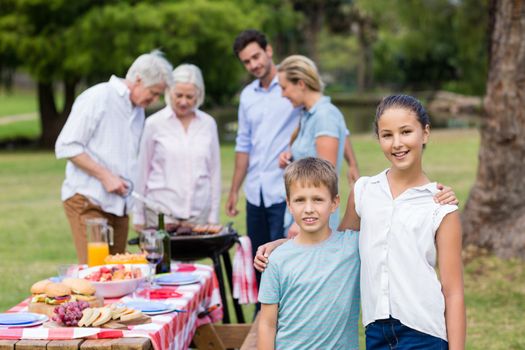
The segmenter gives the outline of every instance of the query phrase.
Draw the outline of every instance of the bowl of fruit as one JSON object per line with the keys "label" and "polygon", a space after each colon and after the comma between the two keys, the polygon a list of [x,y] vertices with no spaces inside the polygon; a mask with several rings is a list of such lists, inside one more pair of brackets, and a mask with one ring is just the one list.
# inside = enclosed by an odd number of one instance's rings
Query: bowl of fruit
{"label": "bowl of fruit", "polygon": [[105,298],[115,298],[124,296],[133,292],[148,274],[149,268],[147,264],[114,264],[110,265],[106,265],[96,266],[79,271],[79,277],[89,280],[95,288],[97,292],[97,294]]}

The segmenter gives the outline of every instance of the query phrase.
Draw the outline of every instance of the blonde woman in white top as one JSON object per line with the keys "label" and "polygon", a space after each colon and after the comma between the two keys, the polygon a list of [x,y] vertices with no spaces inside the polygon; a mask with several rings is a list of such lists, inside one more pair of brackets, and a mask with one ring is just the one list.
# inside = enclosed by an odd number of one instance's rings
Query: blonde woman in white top
{"label": "blonde woman in white top", "polygon": [[[366,347],[371,350],[395,347],[400,350],[417,348],[434,349],[465,349],[466,322],[462,270],[461,250],[462,244],[460,219],[457,206],[436,204],[432,197],[438,190],[435,183],[430,182],[422,168],[423,150],[430,136],[430,123],[426,111],[414,97],[398,95],[384,98],[377,109],[375,127],[381,148],[391,164],[390,168],[375,176],[359,178],[348,201],[346,213],[340,225],[341,230],[347,229],[360,230],[362,320],[366,328]],[[436,262],[439,267],[439,276],[435,272]]]}
{"label": "blonde woman in white top", "polygon": [[[182,64],[173,71],[174,86],[166,94],[167,106],[147,119],[139,154],[139,174],[135,189],[146,197],[162,205],[167,213],[166,223],[174,222],[172,218],[186,219],[196,223],[218,223],[221,188],[220,159],[220,152],[217,126],[213,117],[198,109],[203,104],[205,91],[202,75],[199,68],[190,64]],[[157,226],[157,216],[139,203],[135,204],[133,221],[135,229],[139,230],[145,226]]]}

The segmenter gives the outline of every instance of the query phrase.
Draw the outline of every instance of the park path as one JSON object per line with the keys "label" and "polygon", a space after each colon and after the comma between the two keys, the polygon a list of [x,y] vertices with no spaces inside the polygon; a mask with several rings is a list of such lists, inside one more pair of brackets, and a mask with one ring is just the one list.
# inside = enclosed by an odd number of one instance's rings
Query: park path
{"label": "park path", "polygon": [[6,116],[0,116],[0,126],[16,122],[23,121],[33,120],[37,118],[37,113],[28,113],[24,114]]}

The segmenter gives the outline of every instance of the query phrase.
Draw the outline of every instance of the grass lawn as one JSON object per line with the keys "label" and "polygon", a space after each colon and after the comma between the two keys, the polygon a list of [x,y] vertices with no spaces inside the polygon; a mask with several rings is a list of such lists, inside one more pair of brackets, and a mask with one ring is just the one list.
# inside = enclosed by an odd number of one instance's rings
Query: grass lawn
{"label": "grass lawn", "polygon": [[[0,234],[4,242],[0,246],[0,268],[3,278],[0,289],[0,311],[4,311],[28,296],[31,283],[55,274],[57,264],[75,262],[75,254],[69,230],[60,200],[60,188],[64,173],[65,162],[56,160],[51,152],[4,152],[0,153]],[[525,339],[522,335],[525,323],[522,313],[525,308],[525,264],[521,261],[505,261],[489,256],[473,258],[465,267],[466,300],[468,311],[468,349],[525,349]],[[425,152],[425,168],[430,178],[452,186],[464,205],[475,176],[479,138],[476,130],[452,130],[448,131],[433,131],[431,141]],[[362,175],[373,175],[388,166],[374,138],[369,135],[353,135],[352,139]],[[223,204],[233,171],[233,145],[222,145]],[[235,226],[241,233],[245,233],[244,214],[244,201],[241,197],[239,208],[242,213],[234,220]],[[348,186],[341,180],[342,203],[346,202]],[[222,213],[221,222],[232,221]],[[246,308],[246,315],[251,314],[251,308]]]}
{"label": "grass lawn", "polygon": [[34,91],[27,91],[19,90],[7,91],[4,89],[0,88],[0,117],[4,116],[8,116],[21,114],[34,113],[37,109],[37,99]]}
{"label": "grass lawn", "polygon": [[[17,121],[5,124],[0,124],[0,140],[13,140],[19,138],[24,138],[30,140],[34,140],[38,138],[41,133],[41,127],[39,119],[35,115],[35,119]],[[1,116],[0,119],[1,122]]]}

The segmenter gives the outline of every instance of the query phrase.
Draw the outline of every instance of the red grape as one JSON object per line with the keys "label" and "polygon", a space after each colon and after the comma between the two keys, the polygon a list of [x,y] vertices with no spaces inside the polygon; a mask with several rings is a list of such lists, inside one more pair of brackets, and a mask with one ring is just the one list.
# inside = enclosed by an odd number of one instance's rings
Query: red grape
{"label": "red grape", "polygon": [[82,310],[86,309],[90,305],[84,301],[77,301],[75,302],[70,302],[62,304],[56,307],[54,311],[55,315],[51,318],[57,323],[62,324],[66,326],[77,326],[79,321],[82,317]]}

